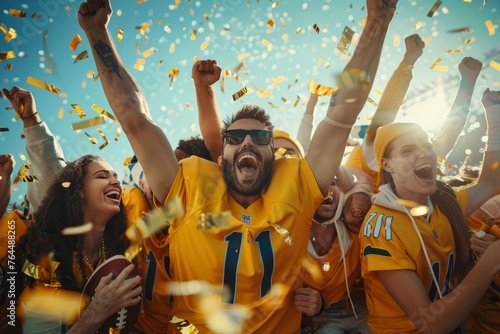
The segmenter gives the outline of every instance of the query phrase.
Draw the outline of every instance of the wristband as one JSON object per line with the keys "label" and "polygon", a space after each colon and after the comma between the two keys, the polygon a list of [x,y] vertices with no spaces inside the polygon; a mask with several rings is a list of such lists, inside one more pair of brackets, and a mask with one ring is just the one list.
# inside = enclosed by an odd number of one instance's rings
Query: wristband
{"label": "wristband", "polygon": [[347,124],[339,122],[338,122],[327,116],[324,119],[325,122],[331,125],[341,128],[347,129],[351,129],[353,125],[354,124]]}
{"label": "wristband", "polygon": [[24,117],[20,116],[21,121],[22,120],[25,120],[30,118],[36,115],[37,113],[38,115],[38,111],[29,116],[28,117]]}

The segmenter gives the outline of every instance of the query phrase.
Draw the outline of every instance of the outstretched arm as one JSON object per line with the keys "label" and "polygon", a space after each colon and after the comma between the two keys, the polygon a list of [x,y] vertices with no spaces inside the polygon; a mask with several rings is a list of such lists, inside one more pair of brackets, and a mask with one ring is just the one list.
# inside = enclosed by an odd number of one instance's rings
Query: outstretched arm
{"label": "outstretched arm", "polygon": [[406,51],[402,61],[391,77],[382,95],[381,99],[370,124],[363,143],[363,152],[365,159],[370,167],[376,169],[377,164],[373,149],[373,145],[376,131],[379,127],[393,122],[403,102],[413,76],[412,70],[416,61],[422,56],[425,45],[418,33],[405,38]]}
{"label": "outstretched arm", "polygon": [[306,109],[300,124],[297,136],[298,141],[300,142],[303,148],[306,155],[310,145],[312,133],[313,133],[315,107],[318,101],[318,95],[311,92],[310,97],[308,103],[307,101]]}
{"label": "outstretched arm", "polygon": [[377,272],[378,276],[389,293],[421,333],[448,333],[460,326],[462,322],[472,310],[493,280],[494,276],[500,269],[500,263],[497,255],[500,250],[500,240],[491,244],[474,267],[459,285],[455,287],[452,291],[441,299],[431,302],[425,289],[414,271],[406,270],[390,270]]}
{"label": "outstretched arm", "polygon": [[14,86],[10,90],[2,89],[2,93],[9,101],[15,110],[22,113],[21,118],[23,123],[26,142],[26,151],[28,156],[28,160],[31,164],[30,169],[30,175],[35,175],[40,182],[28,182],[27,197],[31,212],[36,211],[41,203],[44,195],[58,173],[65,165],[65,158],[61,147],[55,137],[50,131],[47,125],[43,122],[36,105],[35,99],[30,91]]}
{"label": "outstretched arm", "polygon": [[[367,22],[353,56],[345,68],[343,74],[351,74],[354,78],[358,72],[366,72],[367,78],[353,87],[342,87],[335,102],[331,101],[326,117],[319,125],[314,135],[306,158],[314,173],[321,191],[325,193],[330,185],[340,164],[348,137],[352,127],[356,120],[358,115],[365,103],[378,67],[382,48],[389,24],[392,19],[396,6],[397,0],[367,0],[368,15]],[[354,81],[358,81],[355,77]]]}
{"label": "outstretched arm", "polygon": [[479,74],[482,68],[482,63],[479,61],[471,57],[466,57],[460,62],[459,69],[461,76],[461,80],[457,95],[451,109],[440,130],[434,142],[434,148],[439,160],[446,160],[446,158],[452,149],[465,124],[467,118],[476,81]]}
{"label": "outstretched arm", "polygon": [[88,0],[81,4],[78,13],[78,20],[91,46],[104,91],[111,108],[121,124],[135,153],[143,168],[156,198],[163,203],[170,189],[179,167],[171,146],[163,131],[152,121],[146,101],[137,83],[130,73],[126,70],[107,29],[107,25],[112,13],[111,5],[109,0]]}
{"label": "outstretched arm", "polygon": [[487,133],[488,137],[481,170],[480,175],[476,184],[466,188],[468,201],[467,202],[466,216],[478,209],[481,205],[491,198],[500,187],[500,169],[498,166],[500,159],[500,91],[491,91],[486,88],[482,98],[482,103],[485,109],[488,128]]}
{"label": "outstretched arm", "polygon": [[198,114],[200,129],[206,145],[212,157],[212,161],[217,162],[218,157],[222,154],[222,134],[221,136],[222,123],[221,116],[218,108],[214,90],[212,85],[220,79],[221,69],[215,60],[208,59],[197,61],[192,68],[192,76],[195,87],[197,100]]}

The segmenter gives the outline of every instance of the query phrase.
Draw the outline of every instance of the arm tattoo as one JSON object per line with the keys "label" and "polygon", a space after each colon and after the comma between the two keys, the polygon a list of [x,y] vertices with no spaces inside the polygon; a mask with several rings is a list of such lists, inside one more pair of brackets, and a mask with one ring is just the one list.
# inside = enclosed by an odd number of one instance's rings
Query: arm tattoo
{"label": "arm tattoo", "polygon": [[100,39],[94,47],[97,53],[100,57],[104,64],[110,71],[115,73],[123,80],[119,73],[119,68],[117,59],[115,57],[111,48],[108,44],[106,44],[101,40]]}

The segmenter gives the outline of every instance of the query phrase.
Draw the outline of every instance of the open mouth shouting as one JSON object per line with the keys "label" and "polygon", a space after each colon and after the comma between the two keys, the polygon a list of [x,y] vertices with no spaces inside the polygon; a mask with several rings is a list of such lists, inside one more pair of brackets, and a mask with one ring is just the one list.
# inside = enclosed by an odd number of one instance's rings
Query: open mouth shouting
{"label": "open mouth shouting", "polygon": [[121,191],[116,189],[112,189],[106,192],[105,191],[105,196],[110,199],[118,203],[120,202],[121,196]]}
{"label": "open mouth shouting", "polygon": [[236,165],[241,174],[245,175],[246,176],[250,176],[254,174],[258,168],[260,163],[260,161],[259,157],[252,152],[246,151],[247,152],[243,152],[238,156],[236,161],[237,161]]}
{"label": "open mouth shouting", "polygon": [[419,178],[425,181],[433,181],[434,179],[434,168],[432,164],[430,163],[426,163],[416,167],[414,170],[415,175]]}

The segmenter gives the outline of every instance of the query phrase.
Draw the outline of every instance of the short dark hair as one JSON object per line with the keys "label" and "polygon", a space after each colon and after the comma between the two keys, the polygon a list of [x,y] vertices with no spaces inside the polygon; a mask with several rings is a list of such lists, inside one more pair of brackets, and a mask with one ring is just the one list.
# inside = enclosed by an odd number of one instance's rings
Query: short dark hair
{"label": "short dark hair", "polygon": [[184,152],[190,156],[194,155],[203,158],[207,160],[212,161],[211,155],[207,147],[206,147],[204,139],[198,136],[193,136],[188,139],[184,140],[182,139],[180,140],[176,149],[180,150]]}
{"label": "short dark hair", "polygon": [[264,124],[267,130],[272,131],[274,127],[270,120],[270,115],[261,107],[257,105],[247,104],[231,116],[228,116],[224,122],[223,131],[223,135],[228,128],[228,127],[236,121],[242,119],[254,119]]}

